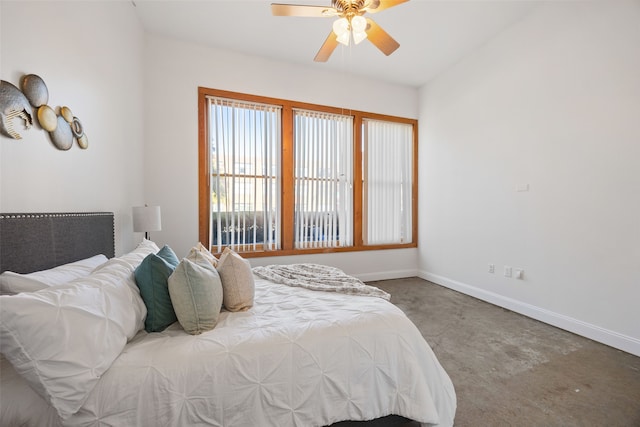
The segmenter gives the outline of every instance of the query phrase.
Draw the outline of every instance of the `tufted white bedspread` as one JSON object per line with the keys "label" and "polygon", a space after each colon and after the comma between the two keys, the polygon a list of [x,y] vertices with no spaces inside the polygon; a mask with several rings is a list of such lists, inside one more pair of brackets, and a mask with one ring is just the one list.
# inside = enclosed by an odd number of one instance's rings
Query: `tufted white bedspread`
{"label": "tufted white bedspread", "polygon": [[[457,402],[453,385],[421,334],[401,310],[381,298],[321,292],[271,283],[256,277],[255,307],[246,312],[234,313],[223,311],[216,329],[197,336],[186,335],[177,322],[162,333],[139,332],[102,377],[80,410],[65,423],[74,426],[302,426],[306,427],[327,425],[342,420],[367,420],[391,414],[401,415],[427,425],[452,426]],[[28,421],[26,425],[60,425],[55,412],[18,377],[8,363],[2,360],[2,425],[9,421]]]}

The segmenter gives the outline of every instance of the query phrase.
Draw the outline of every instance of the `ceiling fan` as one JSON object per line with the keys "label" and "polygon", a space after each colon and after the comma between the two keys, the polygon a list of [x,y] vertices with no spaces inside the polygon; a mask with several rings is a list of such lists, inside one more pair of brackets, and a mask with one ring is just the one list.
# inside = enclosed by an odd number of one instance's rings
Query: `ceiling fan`
{"label": "ceiling fan", "polygon": [[375,13],[403,3],[410,0],[331,0],[331,7],[306,5],[285,4],[271,3],[273,16],[325,17],[339,17],[333,24],[333,29],[313,60],[319,62],[326,62],[339,43],[348,45],[351,37],[356,45],[367,38],[380,50],[387,56],[394,52],[399,47],[399,43],[395,40],[371,19],[362,17],[366,13]]}

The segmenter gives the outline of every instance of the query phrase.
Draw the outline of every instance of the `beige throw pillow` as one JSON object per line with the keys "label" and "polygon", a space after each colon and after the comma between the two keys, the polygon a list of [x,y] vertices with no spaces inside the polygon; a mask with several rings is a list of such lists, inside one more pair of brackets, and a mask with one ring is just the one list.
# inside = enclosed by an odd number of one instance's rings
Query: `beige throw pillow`
{"label": "beige throw pillow", "polygon": [[200,242],[198,242],[198,244],[194,246],[191,250],[192,251],[197,251],[201,253],[213,266],[214,267],[216,267],[218,263],[218,259]]}
{"label": "beige throw pillow", "polygon": [[249,262],[229,248],[226,247],[218,262],[217,269],[222,282],[223,296],[223,304],[226,309],[230,311],[245,311],[252,307],[254,302],[255,287],[254,278]]}

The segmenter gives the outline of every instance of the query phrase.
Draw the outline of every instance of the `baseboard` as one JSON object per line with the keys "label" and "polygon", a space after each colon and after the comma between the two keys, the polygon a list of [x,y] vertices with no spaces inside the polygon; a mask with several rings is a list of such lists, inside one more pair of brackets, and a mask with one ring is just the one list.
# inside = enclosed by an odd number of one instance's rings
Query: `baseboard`
{"label": "baseboard", "polygon": [[385,271],[375,272],[356,274],[351,274],[364,282],[373,281],[384,280],[397,279],[411,277],[415,277],[419,274],[417,269],[408,269],[406,270],[401,270]]}
{"label": "baseboard", "polygon": [[419,269],[418,277],[490,303],[576,334],[640,357],[640,340],[609,330],[557,313],[535,306],[476,287],[425,271]]}

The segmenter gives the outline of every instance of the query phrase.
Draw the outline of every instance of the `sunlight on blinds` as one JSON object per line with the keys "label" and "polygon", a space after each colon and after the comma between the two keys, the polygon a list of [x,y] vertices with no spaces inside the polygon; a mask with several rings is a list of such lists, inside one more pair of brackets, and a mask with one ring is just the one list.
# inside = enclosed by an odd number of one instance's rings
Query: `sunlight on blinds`
{"label": "sunlight on blinds", "polygon": [[366,211],[363,228],[364,240],[366,245],[401,243],[412,243],[412,173],[413,127],[409,124],[371,120],[363,120],[363,128],[365,192],[364,207]]}
{"label": "sunlight on blinds", "polygon": [[353,118],[348,116],[296,109],[294,113],[295,189],[295,240],[294,244],[296,248],[308,248],[349,246],[353,244]]}
{"label": "sunlight on blinds", "polygon": [[280,234],[278,230],[280,222],[280,142],[281,136],[280,107],[268,105],[242,102],[213,97],[209,97],[209,150],[211,189],[210,243],[219,253],[226,245],[236,250],[275,250],[280,248]]}

